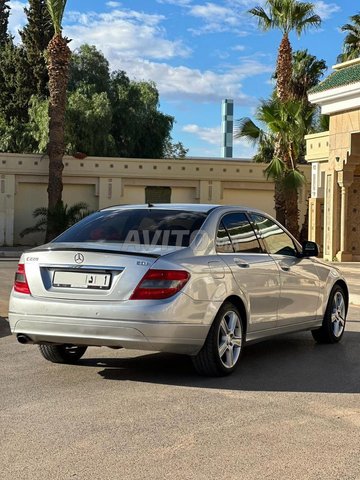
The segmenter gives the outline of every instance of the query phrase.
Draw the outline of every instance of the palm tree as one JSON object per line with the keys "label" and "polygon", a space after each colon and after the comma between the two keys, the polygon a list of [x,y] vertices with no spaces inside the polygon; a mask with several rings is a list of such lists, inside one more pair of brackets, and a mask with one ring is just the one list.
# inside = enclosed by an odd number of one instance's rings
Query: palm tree
{"label": "palm tree", "polygon": [[267,177],[275,179],[275,207],[277,214],[277,219],[281,222],[297,237],[299,232],[297,194],[298,190],[304,183],[304,178],[297,168],[298,160],[302,153],[304,135],[310,131],[314,118],[314,110],[304,109],[304,105],[301,101],[292,100],[282,103],[274,96],[268,101],[262,102],[256,113],[256,118],[265,128],[258,127],[250,118],[240,119],[235,137],[245,137],[259,147],[258,153],[270,151],[271,158],[265,172]]}
{"label": "palm tree", "polygon": [[[291,98],[303,103],[303,107],[306,115],[313,115],[314,124],[309,125],[309,130],[305,133],[312,133],[316,130],[320,131],[327,130],[326,123],[330,118],[326,115],[321,115],[319,107],[315,106],[308,101],[308,91],[313,87],[318,84],[320,80],[327,68],[326,63],[323,59],[319,60],[316,56],[312,55],[306,50],[300,50],[293,52],[292,74],[290,86],[291,94]],[[302,151],[298,159],[298,163],[305,163],[306,143],[304,139],[302,146]],[[314,125],[316,121],[318,125]]]}
{"label": "palm tree", "polygon": [[[291,90],[291,97],[302,103],[304,111],[303,118],[310,118],[311,124],[307,123],[306,128],[306,133],[310,133],[315,130],[321,131],[327,130],[326,119],[328,123],[328,116],[319,116],[316,108],[308,102],[307,95],[308,89],[317,84],[326,69],[326,65],[324,60],[319,60],[314,56],[309,54],[307,50],[302,50],[293,52],[292,75],[290,86]],[[269,129],[265,122],[264,129],[255,124],[251,119],[246,117],[239,120],[237,127],[236,138],[242,137],[245,138],[257,148],[257,152],[253,159],[256,162],[261,162],[270,163],[275,155],[276,136]],[[284,196],[287,192],[283,188],[281,176],[275,180],[275,208],[277,220],[286,225],[285,209],[286,203]],[[275,107],[276,97],[275,91],[270,102],[262,102],[258,108],[255,118],[261,122],[266,116],[264,109],[268,108],[272,101]],[[303,140],[299,150],[299,155],[294,164],[303,163],[305,152],[305,141]],[[280,155],[278,151],[276,157]]]}
{"label": "palm tree", "polygon": [[[309,27],[319,27],[321,19],[314,11],[314,5],[309,2],[302,2],[295,0],[266,0],[265,7],[257,6],[248,12],[258,19],[259,27],[265,31],[272,29],[279,29],[282,33],[282,39],[278,51],[276,70],[276,90],[277,98],[283,105],[277,104],[278,114],[285,114],[288,101],[294,98],[291,85],[293,73],[292,56],[292,50],[289,38],[290,32],[295,31],[298,36]],[[267,174],[276,179],[277,184],[276,195],[276,208],[281,219],[285,206],[285,213],[293,218],[286,218],[286,222],[290,231],[297,236],[298,232],[297,186],[300,180],[296,167],[296,157],[289,153],[293,150],[284,140],[283,131],[268,126],[270,131],[275,135],[274,144],[274,157],[267,169]],[[290,125],[283,123],[285,130],[292,130]],[[288,119],[295,122],[294,118]],[[279,203],[282,195],[282,203]],[[286,166],[285,170],[282,166]]]}
{"label": "palm tree", "polygon": [[303,50],[298,50],[293,52],[292,61],[292,73],[290,85],[291,95],[294,99],[308,103],[308,98],[307,94],[310,89],[318,84],[320,80],[327,68],[325,60],[320,60],[315,56],[310,54],[307,49]]}
{"label": "palm tree", "polygon": [[[237,123],[237,127],[235,135],[235,138],[244,138],[253,146],[257,146],[257,152],[253,158],[253,162],[266,163],[270,163],[274,155],[274,146],[275,140],[272,134],[255,124],[253,120],[248,117],[242,117]],[[262,109],[265,104],[264,100],[258,108],[255,117],[260,120],[262,113]]]}
{"label": "palm tree", "polygon": [[[68,82],[71,52],[68,46],[69,40],[62,36],[62,20],[66,4],[66,0],[46,0],[48,8],[54,28],[54,35],[47,48],[47,59],[49,78],[49,144],[48,148],[49,160],[48,205],[49,212],[53,211],[60,203],[62,199],[63,181],[62,183],[63,160],[62,162],[65,149],[64,138],[65,115],[66,103],[66,94]],[[59,232],[56,225],[49,223],[46,234],[46,242],[55,237]]]}
{"label": "palm tree", "polygon": [[352,24],[346,24],[341,27],[342,31],[347,33],[343,43],[343,53],[337,57],[338,62],[342,62],[360,57],[360,13],[357,14],[350,17]]}
{"label": "palm tree", "polygon": [[303,175],[298,171],[297,164],[302,151],[304,136],[309,130],[313,120],[313,111],[304,108],[303,103],[295,100],[290,100],[285,103],[273,102],[264,106],[261,119],[267,126],[269,130],[276,138],[274,152],[274,157],[267,167],[266,172],[267,176],[279,181],[283,189],[285,201],[285,223],[290,232],[297,238],[299,234],[298,213],[298,190],[305,182]]}
{"label": "palm tree", "polygon": [[[255,124],[249,117],[243,117],[238,121],[235,136],[235,138],[245,138],[252,146],[257,147],[257,152],[253,158],[253,162],[265,163],[269,163],[274,159],[275,141],[275,137],[268,129],[264,129]],[[276,218],[279,222],[285,225],[286,221],[285,212],[285,203],[284,194],[280,179],[275,179],[275,194],[274,194]],[[261,121],[263,108],[266,102],[262,102],[258,108],[255,115],[257,119]]]}
{"label": "palm tree", "polygon": [[283,102],[288,100],[291,97],[289,89],[292,75],[292,51],[289,39],[289,32],[294,31],[299,35],[308,28],[313,26],[317,27],[321,24],[321,19],[314,11],[314,4],[307,2],[302,2],[294,0],[266,0],[265,4],[265,8],[258,6],[248,12],[258,19],[259,27],[265,31],[272,29],[279,29],[282,33],[282,39],[278,51],[276,71],[277,81],[277,94],[279,99]]}
{"label": "palm tree", "polygon": [[88,209],[88,205],[86,203],[82,202],[77,203],[69,207],[61,201],[51,211],[47,208],[41,207],[34,210],[33,216],[37,221],[34,226],[24,229],[20,234],[21,237],[32,233],[45,232],[50,228],[52,228],[60,234],[68,228],[91,213]]}

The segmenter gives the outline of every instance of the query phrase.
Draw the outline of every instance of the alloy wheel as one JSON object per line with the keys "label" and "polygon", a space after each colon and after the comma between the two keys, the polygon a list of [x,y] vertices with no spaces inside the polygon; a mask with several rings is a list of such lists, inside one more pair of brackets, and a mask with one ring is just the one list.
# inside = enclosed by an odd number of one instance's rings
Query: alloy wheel
{"label": "alloy wheel", "polygon": [[237,362],[241,353],[242,343],[242,329],[241,320],[235,311],[229,311],[224,314],[219,326],[218,339],[218,351],[221,362],[226,368],[232,368]]}
{"label": "alloy wheel", "polygon": [[346,307],[344,298],[341,291],[337,291],[333,298],[331,310],[331,316],[332,330],[335,337],[338,338],[342,335],[345,325]]}

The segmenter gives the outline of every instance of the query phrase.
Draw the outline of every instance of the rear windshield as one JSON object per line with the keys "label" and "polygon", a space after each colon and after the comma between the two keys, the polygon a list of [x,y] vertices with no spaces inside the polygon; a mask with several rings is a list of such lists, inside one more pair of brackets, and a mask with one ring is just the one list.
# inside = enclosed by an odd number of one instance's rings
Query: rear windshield
{"label": "rear windshield", "polygon": [[55,239],[52,243],[65,242],[87,242],[120,243],[143,245],[152,245],[188,247],[206,218],[208,213],[179,210],[162,210],[161,209],[147,209],[121,210],[111,210],[94,213],[73,226]]}

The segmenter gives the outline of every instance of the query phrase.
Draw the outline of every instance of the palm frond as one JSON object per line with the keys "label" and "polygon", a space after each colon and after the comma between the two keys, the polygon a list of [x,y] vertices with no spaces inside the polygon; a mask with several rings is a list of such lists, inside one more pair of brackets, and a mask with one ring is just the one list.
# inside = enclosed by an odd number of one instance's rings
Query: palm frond
{"label": "palm frond", "polygon": [[298,22],[295,28],[297,35],[300,36],[302,32],[306,31],[309,28],[313,27],[318,28],[321,24],[321,19],[319,15],[315,14],[314,14]]}
{"label": "palm frond", "polygon": [[62,27],[62,21],[67,1],[68,0],[46,0],[46,4],[54,27],[55,33],[57,35],[61,33]]}
{"label": "palm frond", "polygon": [[344,24],[341,28],[341,31],[349,31],[351,32],[356,30],[356,27],[354,25],[347,23],[348,24]]}
{"label": "palm frond", "polygon": [[40,220],[39,220],[34,226],[26,228],[20,232],[20,237],[22,238],[27,235],[33,233],[41,233],[46,231],[47,221],[47,219],[45,218]]}
{"label": "palm frond", "polygon": [[47,216],[48,211],[47,208],[43,207],[39,207],[34,210],[32,215],[33,215],[34,219],[35,218],[42,216],[46,218]]}
{"label": "palm frond", "polygon": [[265,31],[270,29],[273,25],[273,20],[261,6],[257,6],[257,7],[251,9],[247,12],[249,13],[258,19],[258,27]]}
{"label": "palm frond", "polygon": [[234,137],[237,138],[245,138],[251,142],[251,143],[256,144],[261,136],[261,130],[249,117],[245,117],[240,119],[237,123],[236,131]]}
{"label": "palm frond", "polygon": [[327,131],[329,130],[330,122],[330,116],[325,114],[321,114],[319,118],[319,124],[320,132]]}
{"label": "palm frond", "polygon": [[287,171],[284,177],[283,181],[283,185],[285,190],[296,190],[296,191],[304,185],[306,181],[304,175],[296,169],[292,169],[292,170]]}
{"label": "palm frond", "polygon": [[267,179],[271,178],[276,180],[281,179],[285,170],[285,163],[280,158],[274,157],[267,167],[264,172],[266,176]]}
{"label": "palm frond", "polygon": [[296,99],[307,99],[307,94],[308,90],[318,84],[326,69],[327,68],[326,63],[323,59],[319,60],[316,56],[310,54],[306,48],[305,50],[298,50],[293,52],[293,65],[291,83],[292,90]]}
{"label": "palm frond", "polygon": [[259,5],[248,12],[258,18],[259,27],[264,30],[268,30],[271,28],[277,28],[281,30],[283,34],[288,34],[294,29],[299,36],[303,31],[310,27],[318,27],[321,23],[321,18],[314,12],[314,4],[310,2],[302,2],[295,0],[267,0],[266,3],[267,11]]}
{"label": "palm frond", "polygon": [[86,210],[88,209],[88,205],[84,202],[79,202],[75,204],[68,208],[67,214],[69,218],[74,218],[78,217],[82,210]]}
{"label": "palm frond", "polygon": [[51,211],[47,208],[43,207],[36,208],[32,214],[34,218],[40,217],[34,226],[24,229],[20,234],[21,237],[33,233],[46,232],[48,225],[56,226],[57,230],[62,232],[91,213],[88,208],[87,204],[83,202],[79,202],[69,207],[61,201]]}
{"label": "palm frond", "polygon": [[357,14],[350,17],[353,24],[348,23],[343,25],[341,28],[342,31],[348,33],[344,39],[343,44],[343,52],[338,56],[337,61],[342,62],[360,57],[360,14]]}

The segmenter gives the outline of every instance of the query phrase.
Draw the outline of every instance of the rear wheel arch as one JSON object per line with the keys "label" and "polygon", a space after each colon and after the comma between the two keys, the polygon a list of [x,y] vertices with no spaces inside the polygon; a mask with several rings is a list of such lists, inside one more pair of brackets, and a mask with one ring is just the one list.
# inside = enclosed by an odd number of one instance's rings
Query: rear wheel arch
{"label": "rear wheel arch", "polygon": [[348,288],[346,284],[343,280],[339,280],[333,285],[335,286],[337,285],[341,287],[344,293],[346,306],[346,311],[348,311],[349,305],[349,292]]}
{"label": "rear wheel arch", "polygon": [[241,319],[245,337],[246,337],[248,323],[246,310],[245,305],[241,298],[236,295],[231,295],[225,299],[221,306],[225,303],[228,302],[232,303],[238,309],[241,316]]}
{"label": "rear wheel arch", "polygon": [[245,323],[243,317],[245,309],[244,305],[237,296],[230,296],[225,299],[218,310],[212,323],[204,344],[201,349],[192,359],[195,369],[199,374],[207,376],[221,376],[228,375],[237,368],[245,340]]}

